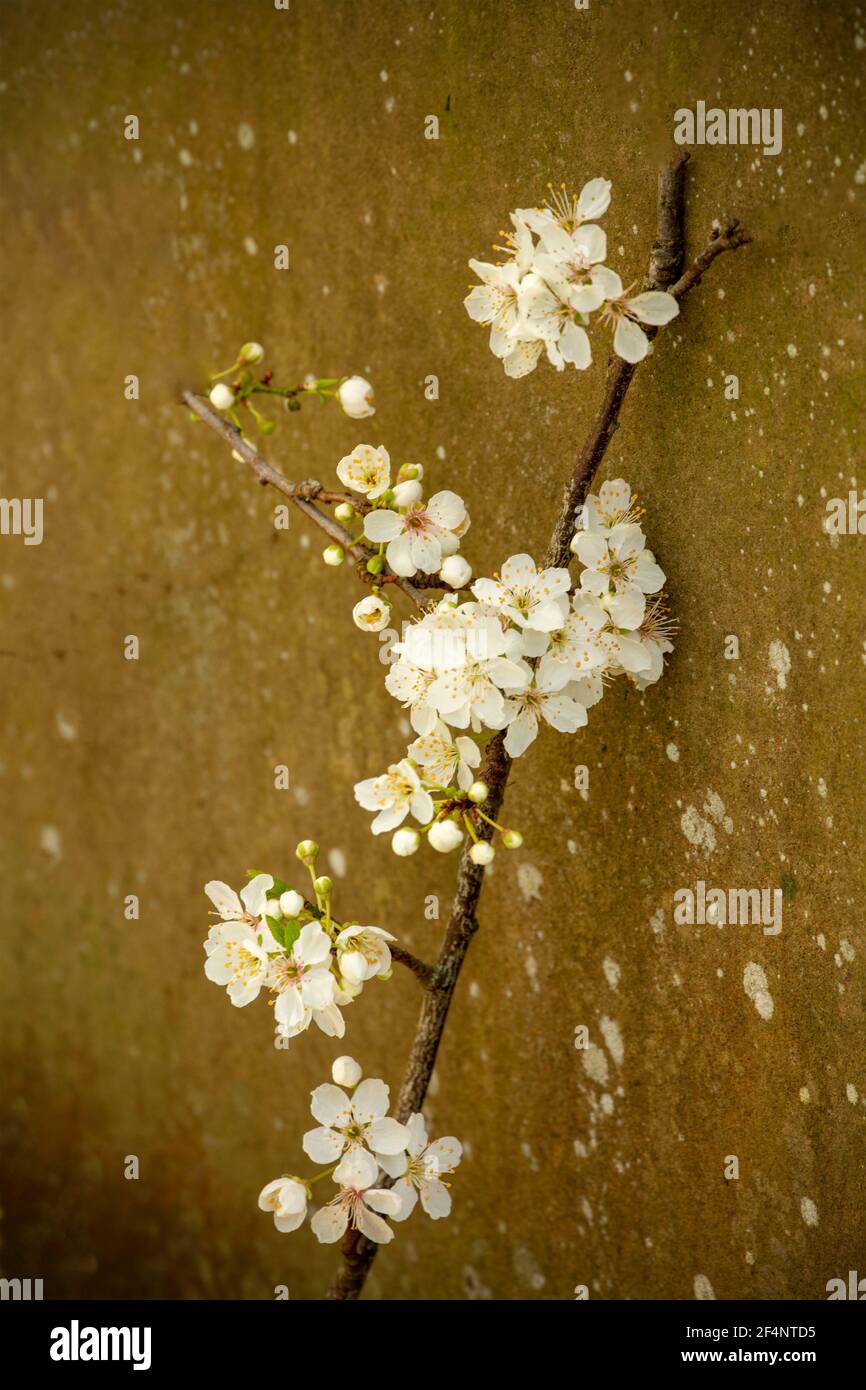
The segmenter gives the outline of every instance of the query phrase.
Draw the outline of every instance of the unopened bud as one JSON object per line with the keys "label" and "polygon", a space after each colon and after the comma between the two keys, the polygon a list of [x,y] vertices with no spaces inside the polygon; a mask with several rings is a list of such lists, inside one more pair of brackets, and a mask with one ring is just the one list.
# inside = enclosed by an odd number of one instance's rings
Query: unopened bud
{"label": "unopened bud", "polygon": [[504,831],[502,837],[503,845],[507,848],[511,849],[518,848],[523,844],[523,838],[522,833],[516,830],[509,829]]}
{"label": "unopened bud", "polygon": [[209,394],[210,403],[218,410],[225,411],[231,408],[235,402],[235,395],[231,388],[224,383],[220,382],[213,386]]}
{"label": "unopened bud", "polygon": [[472,845],[470,852],[470,858],[477,865],[486,865],[492,862],[495,856],[495,850],[492,844],[486,841],[480,841]]}
{"label": "unopened bud", "polygon": [[345,553],[342,547],[334,543],[326,548],[322,553],[325,563],[331,566],[336,567],[342,564],[345,559]]}
{"label": "unopened bud", "polygon": [[264,349],[262,345],[256,342],[247,342],[240,348],[239,361],[249,364],[254,365],[262,361],[264,354]]}
{"label": "unopened bud", "polygon": [[310,863],[315,862],[319,852],[319,847],[316,842],[309,840],[304,840],[297,845],[296,850],[296,856],[302,863]]}
{"label": "unopened bud", "polygon": [[351,502],[339,503],[335,508],[335,517],[342,522],[348,522],[354,519],[356,514],[355,509]]}
{"label": "unopened bud", "polygon": [[338,1085],[353,1089],[361,1080],[363,1073],[360,1064],[350,1056],[346,1055],[337,1058],[332,1065],[332,1079]]}
{"label": "unopened bud", "polygon": [[472,783],[467,794],[469,799],[475,803],[480,804],[487,800],[489,794],[489,790],[486,783],[480,780]]}
{"label": "unopened bud", "polygon": [[325,898],[329,896],[333,887],[331,878],[325,876],[320,876],[315,879],[313,886],[317,895]]}

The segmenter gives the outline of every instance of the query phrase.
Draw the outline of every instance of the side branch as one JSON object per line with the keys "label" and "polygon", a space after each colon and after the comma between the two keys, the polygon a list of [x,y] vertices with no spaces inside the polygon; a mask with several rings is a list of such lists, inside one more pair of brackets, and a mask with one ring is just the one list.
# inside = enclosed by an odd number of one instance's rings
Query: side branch
{"label": "side branch", "polygon": [[390,943],[390,952],[392,959],[409,968],[417,977],[423,987],[428,988],[433,981],[436,972],[435,967],[423,961],[407,949],[395,943]]}
{"label": "side branch", "polygon": [[[205,398],[185,388],[181,393],[182,402],[200,419],[225,440],[250,467],[262,486],[272,486],[285,496],[332,540],[357,562],[359,576],[373,582],[374,576],[366,575],[365,566],[369,556],[365,549],[354,542],[350,534],[341,524],[314,505],[313,498],[326,502],[352,500],[357,510],[364,510],[345,494],[328,491],[314,480],[297,483],[291,481],[265,459],[234,425],[213,408]],[[428,600],[409,580],[386,569],[378,578],[399,587],[419,609],[425,609]]]}
{"label": "side branch", "polygon": [[[470,860],[467,846],[461,858],[454,901],[441,951],[426,992],[397,1107],[397,1118],[403,1122],[423,1105],[460,970],[477,926],[476,911],[485,871]],[[660,172],[658,184],[658,233],[652,249],[645,289],[663,288],[681,300],[721,252],[736,249],[749,240],[735,221],[712,233],[708,243],[686,272],[680,275],[684,251],[683,211],[686,155],[680,154]],[[567,567],[578,505],[582,505],[618,424],[622,403],[637,366],[614,357],[609,367],[602,405],[579,456],[565,494],[544,561],[545,567]],[[326,1297],[330,1300],[358,1299],[378,1247],[352,1228],[343,1239],[340,1268]],[[504,733],[498,733],[487,746],[478,776],[490,788],[486,806],[492,819],[498,818],[512,762],[504,748]],[[646,328],[648,338],[657,330]]]}

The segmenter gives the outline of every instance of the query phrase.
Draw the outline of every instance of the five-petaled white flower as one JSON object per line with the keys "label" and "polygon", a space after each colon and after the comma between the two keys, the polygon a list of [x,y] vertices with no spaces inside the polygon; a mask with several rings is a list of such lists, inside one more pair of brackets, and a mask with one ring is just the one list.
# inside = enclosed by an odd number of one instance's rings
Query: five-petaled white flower
{"label": "five-petaled white flower", "polygon": [[664,585],[665,575],[646,546],[646,537],[638,524],[617,524],[605,535],[584,531],[576,532],[571,547],[585,567],[580,578],[581,589],[600,595],[612,589],[618,593],[633,587],[645,594],[657,593]]}
{"label": "five-petaled white flower", "polygon": [[459,789],[468,790],[474,780],[474,770],[480,765],[482,751],[470,737],[462,736],[453,739],[447,725],[438,720],[431,732],[416,739],[407,750],[411,759],[421,766],[426,781],[437,784],[441,788],[448,788],[455,777]]}
{"label": "five-petaled white flower", "polygon": [[511,238],[513,254],[504,264],[491,264],[470,258],[469,265],[483,283],[474,287],[464,301],[469,316],[475,321],[491,327],[491,347],[496,352],[496,342],[501,339],[507,343],[517,324],[519,315],[518,294],[521,279],[532,264],[534,246],[527,224],[512,213],[511,220],[515,230]]}
{"label": "five-petaled white flower", "polygon": [[390,1190],[374,1187],[379,1171],[376,1161],[369,1153],[359,1150],[346,1155],[334,1170],[333,1179],[341,1187],[336,1197],[312,1216],[311,1227],[318,1240],[323,1243],[333,1243],[341,1238],[350,1224],[370,1240],[383,1245],[393,1239],[394,1232],[378,1212],[395,1217],[401,1208],[401,1199]]}
{"label": "five-petaled white flower", "polygon": [[435,494],[426,501],[413,505],[402,513],[386,508],[373,510],[364,516],[364,533],[367,539],[376,543],[386,543],[386,559],[392,570],[403,577],[410,577],[419,570],[431,574],[439,571],[444,557],[455,552],[459,545],[458,531],[466,519],[466,509],[463,500],[453,492],[445,490]]}
{"label": "five-petaled white flower", "polygon": [[544,719],[549,725],[560,732],[573,733],[587,723],[586,707],[573,696],[570,686],[563,687],[559,668],[551,665],[546,666],[542,663],[535,675],[534,681],[512,696],[507,689],[502,719],[502,727],[508,727],[503,746],[512,758],[519,757],[538,736],[539,719]]}
{"label": "five-petaled white flower", "polygon": [[284,1233],[297,1229],[304,1222],[309,1194],[307,1186],[302,1182],[292,1178],[280,1178],[267,1183],[259,1195],[258,1204],[260,1210],[272,1212],[277,1230]]}
{"label": "five-petaled white flower", "polygon": [[636,499],[629,486],[623,479],[607,480],[601,486],[597,494],[591,494],[586,500],[581,513],[581,528],[592,533],[597,533],[607,536],[614,526],[624,523],[636,521],[639,513],[636,503]]}
{"label": "five-petaled white flower", "polygon": [[449,1136],[429,1143],[424,1119],[420,1113],[414,1113],[408,1120],[407,1162],[392,1190],[400,1200],[400,1211],[393,1216],[395,1220],[405,1220],[412,1213],[419,1196],[424,1210],[433,1220],[447,1217],[451,1210],[451,1196],[444,1179],[459,1166],[463,1148],[456,1138]]}
{"label": "five-petaled white flower", "polygon": [[623,290],[621,279],[615,272],[609,271],[610,280],[608,284],[602,319],[614,324],[613,350],[627,362],[638,363],[646,357],[650,350],[650,342],[640,325],[661,326],[670,322],[679,312],[678,301],[670,294],[663,291],[650,291],[631,296]]}
{"label": "five-petaled white flower", "polygon": [[381,1079],[368,1078],[358,1085],[351,1099],[339,1086],[329,1083],[318,1086],[311,1094],[311,1113],[319,1122],[319,1128],[308,1131],[303,1137],[302,1145],[305,1152],[314,1162],[322,1164],[334,1163],[346,1152],[357,1149],[367,1149],[379,1159],[403,1154],[409,1137],[406,1127],[387,1115],[389,1103],[389,1088]]}
{"label": "five-petaled white flower", "polygon": [[377,448],[367,444],[362,444],[355,447],[352,453],[341,459],[337,466],[337,474],[345,486],[374,500],[381,496],[389,488],[391,475],[389,454],[382,445]]}
{"label": "five-petaled white flower", "polygon": [[518,554],[510,557],[502,566],[499,579],[478,579],[472,586],[472,592],[479,601],[500,611],[520,627],[549,632],[561,626],[569,610],[568,594],[571,582],[569,571],[563,568],[538,569],[530,555]]}
{"label": "five-petaled white flower", "polygon": [[268,986],[277,996],[274,1011],[275,1020],[293,1036],[293,1031],[308,1024],[310,1011],[326,1010],[332,1003],[334,996],[334,980],[330,971],[331,959],[331,940],[319,922],[307,922],[288,951],[272,958],[268,975]]}
{"label": "five-petaled white flower", "polygon": [[420,824],[427,824],[433,818],[434,808],[430,795],[422,786],[417,771],[406,758],[398,764],[392,765],[385,774],[359,782],[354,787],[355,798],[364,809],[378,812],[371,826],[373,834],[380,834],[395,829],[410,812]]}

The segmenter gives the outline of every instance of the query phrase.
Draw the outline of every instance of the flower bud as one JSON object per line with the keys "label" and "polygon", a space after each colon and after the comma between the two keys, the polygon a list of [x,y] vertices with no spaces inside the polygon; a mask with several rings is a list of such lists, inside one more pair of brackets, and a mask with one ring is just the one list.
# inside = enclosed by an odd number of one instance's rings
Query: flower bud
{"label": "flower bud", "polygon": [[365,379],[359,376],[353,376],[344,380],[338,388],[337,395],[341,408],[346,415],[356,419],[367,418],[375,413],[373,388]]}
{"label": "flower bud", "polygon": [[362,1069],[358,1062],[350,1056],[346,1055],[337,1058],[332,1065],[332,1079],[337,1085],[353,1089],[360,1081],[363,1074]]}
{"label": "flower bud", "polygon": [[486,841],[480,841],[472,845],[470,852],[470,858],[477,865],[486,865],[492,862],[495,856],[495,850],[492,844]]}
{"label": "flower bud", "polygon": [[282,917],[282,911],[279,899],[275,898],[267,898],[265,905],[265,915],[278,920]]}
{"label": "flower bud", "polygon": [[418,832],[411,828],[402,828],[394,832],[391,842],[391,846],[394,853],[401,857],[406,857],[412,855],[418,850],[421,838]]}
{"label": "flower bud", "polygon": [[316,842],[309,840],[304,840],[297,845],[296,850],[296,856],[302,863],[314,863],[319,853],[319,847]]}
{"label": "flower bud", "polygon": [[322,553],[325,563],[331,566],[336,567],[342,564],[345,559],[345,553],[342,547],[336,544],[326,547]]}
{"label": "flower bud", "polygon": [[452,820],[436,821],[431,825],[428,835],[428,841],[432,848],[438,852],[447,853],[457,848],[463,842],[464,834],[460,827]]}
{"label": "flower bud", "polygon": [[348,522],[354,519],[356,514],[355,509],[351,502],[344,502],[336,505],[334,515],[340,522]]}
{"label": "flower bud", "polygon": [[523,838],[522,833],[516,830],[509,829],[504,831],[502,837],[503,845],[508,849],[519,848],[523,843]]}
{"label": "flower bud", "polygon": [[375,555],[368,560],[366,566],[367,572],[376,575],[382,573],[385,567],[385,559],[380,555]]}
{"label": "flower bud", "polygon": [[422,488],[420,482],[412,480],[396,483],[392,491],[393,502],[399,507],[409,507],[420,501],[422,497]]}
{"label": "flower bud", "polygon": [[261,344],[254,342],[247,342],[240,348],[239,360],[244,363],[254,365],[262,361],[264,354],[264,349]]}
{"label": "flower bud", "polygon": [[410,464],[402,464],[398,472],[397,478],[398,482],[417,480],[420,481],[423,477],[424,470],[422,465]]}
{"label": "flower bud", "polygon": [[218,410],[225,411],[231,408],[235,402],[235,395],[232,389],[224,383],[220,382],[213,386],[209,393],[209,399],[211,404]]}
{"label": "flower bud", "polygon": [[489,793],[488,785],[482,781],[474,781],[470,787],[467,794],[469,799],[478,805],[487,800]]}
{"label": "flower bud", "polygon": [[320,876],[315,879],[313,886],[317,895],[325,898],[329,896],[332,890],[332,880],[327,876]]}
{"label": "flower bud", "polygon": [[362,984],[367,976],[368,964],[363,954],[359,951],[347,951],[342,954],[339,964],[340,972],[344,979],[355,985]]}
{"label": "flower bud", "polygon": [[352,611],[354,624],[362,630],[376,632],[382,631],[387,627],[391,617],[391,609],[389,604],[377,594],[372,594],[355,605]]}
{"label": "flower bud", "polygon": [[458,554],[449,555],[443,562],[439,571],[441,579],[453,588],[464,588],[472,577],[472,568],[464,558]]}
{"label": "flower bud", "polygon": [[280,896],[279,903],[283,916],[292,919],[296,918],[304,908],[304,900],[301,894],[294,890],[288,890]]}

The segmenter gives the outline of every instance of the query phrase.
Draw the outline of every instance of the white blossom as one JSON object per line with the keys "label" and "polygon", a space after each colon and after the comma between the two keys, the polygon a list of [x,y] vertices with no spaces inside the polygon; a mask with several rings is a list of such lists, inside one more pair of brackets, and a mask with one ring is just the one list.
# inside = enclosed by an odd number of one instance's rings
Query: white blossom
{"label": "white blossom", "polygon": [[391,475],[389,454],[383,446],[376,448],[367,444],[359,444],[350,454],[343,457],[337,465],[337,474],[343,484],[351,490],[367,496],[371,501],[377,499],[389,488]]}
{"label": "white blossom", "polygon": [[473,770],[479,766],[481,759],[481,750],[471,738],[464,736],[452,738],[450,729],[439,720],[431,732],[415,740],[407,750],[410,758],[422,768],[425,782],[438,784],[440,788],[448,788],[456,778],[457,787],[465,791],[474,783]]}
{"label": "white blossom", "polygon": [[420,1113],[414,1113],[405,1125],[408,1132],[406,1169],[391,1189],[400,1199],[400,1209],[394,1216],[394,1220],[405,1220],[412,1212],[419,1198],[424,1211],[434,1220],[449,1216],[452,1204],[450,1192],[444,1180],[456,1169],[462,1156],[462,1146],[456,1138],[449,1136],[429,1143],[424,1119]]}
{"label": "white blossom", "polygon": [[432,818],[434,809],[430,794],[422,787],[417,771],[406,758],[398,764],[392,765],[385,774],[356,783],[354,790],[356,799],[365,810],[378,812],[371,826],[373,834],[380,834],[396,828],[410,812],[420,824],[427,824]]}
{"label": "white blossom", "polygon": [[503,746],[512,758],[520,756],[537,737],[539,719],[543,719],[559,732],[572,733],[587,723],[586,708],[568,693],[568,687],[562,689],[559,670],[549,664],[546,668],[542,665],[534,675],[534,680],[512,697],[507,691],[502,725],[508,728]]}
{"label": "white blossom", "polygon": [[614,325],[614,351],[622,358],[631,363],[639,363],[650,352],[650,343],[640,324],[659,326],[669,323],[679,312],[679,305],[672,295],[663,291],[649,291],[630,297],[623,289],[621,279],[613,272],[609,272],[610,278],[602,318]]}
{"label": "white blossom", "polygon": [[568,592],[571,585],[571,576],[566,568],[551,568],[538,570],[531,556],[524,554],[518,554],[510,557],[502,566],[499,579],[478,579],[472,586],[472,593],[483,603],[498,610],[521,627],[550,631],[560,627],[569,610]]}
{"label": "white blossom", "polygon": [[347,1155],[338,1165],[332,1177],[341,1189],[336,1197],[314,1215],[311,1221],[311,1228],[321,1243],[333,1243],[339,1240],[350,1225],[372,1241],[384,1244],[393,1239],[393,1231],[378,1213],[394,1216],[401,1210],[401,1198],[389,1190],[374,1187],[378,1174],[378,1165],[370,1155],[361,1150]]}
{"label": "white blossom", "polygon": [[337,936],[334,944],[338,955],[338,963],[342,975],[353,984],[364,983],[367,979],[387,974],[391,965],[391,954],[387,943],[396,939],[393,935],[379,927],[353,924],[344,928]]}
{"label": "white blossom", "polygon": [[334,981],[330,971],[331,959],[331,940],[318,922],[307,922],[287,953],[271,957],[267,985],[277,996],[273,1013],[277,1024],[287,1030],[286,1036],[293,1036],[295,1031],[308,1026],[312,1013],[325,1010],[333,1003]]}
{"label": "white blossom", "polygon": [[656,593],[664,586],[665,575],[646,546],[646,538],[639,524],[619,524],[610,529],[606,535],[584,531],[577,532],[572,542],[572,549],[585,567],[580,578],[581,589],[600,595],[612,587],[617,593],[634,587],[646,594]]}
{"label": "white blossom", "polygon": [[318,1086],[311,1094],[311,1113],[320,1125],[304,1134],[302,1144],[304,1151],[314,1163],[333,1164],[345,1153],[358,1149],[368,1150],[379,1158],[403,1154],[408,1138],[406,1127],[387,1115],[389,1104],[389,1088],[381,1079],[369,1078],[357,1085],[351,1098],[339,1086],[328,1083]]}
{"label": "white blossom", "polygon": [[419,570],[429,574],[436,573],[441,567],[443,558],[457,549],[456,532],[467,516],[463,499],[453,492],[445,490],[435,494],[425,502],[414,505],[403,513],[382,507],[367,513],[364,519],[364,534],[372,543],[386,543],[386,559],[392,570],[403,577],[411,577]]}
{"label": "white blossom", "polygon": [[277,1230],[284,1233],[294,1230],[301,1226],[305,1220],[309,1193],[305,1184],[293,1178],[279,1178],[267,1184],[260,1193],[258,1203],[260,1210],[272,1212]]}

